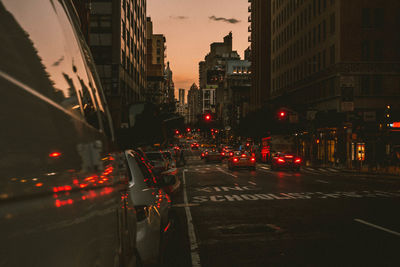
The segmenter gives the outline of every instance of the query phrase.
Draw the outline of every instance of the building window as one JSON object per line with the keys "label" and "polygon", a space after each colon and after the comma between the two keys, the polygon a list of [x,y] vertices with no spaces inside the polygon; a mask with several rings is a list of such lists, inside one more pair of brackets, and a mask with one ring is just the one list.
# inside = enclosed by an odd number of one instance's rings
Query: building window
{"label": "building window", "polygon": [[319,24],[318,27],[318,43],[322,42],[321,41],[321,24]]}
{"label": "building window", "polygon": [[369,95],[370,93],[370,77],[368,76],[361,76],[361,85],[360,83],[361,90],[361,94],[364,95]]}
{"label": "building window", "polygon": [[374,54],[374,58],[376,61],[380,61],[383,60],[383,51],[384,47],[383,42],[382,40],[377,40],[375,41]]}
{"label": "building window", "polygon": [[332,45],[330,48],[330,64],[335,64],[335,56],[336,58],[335,53],[335,45]]}
{"label": "building window", "polygon": [[322,70],[321,69],[321,53],[318,53],[318,71]]}
{"label": "building window", "polygon": [[375,24],[375,27],[380,28],[382,28],[384,24],[384,9],[382,8],[377,8],[374,10],[375,16],[374,20]]}
{"label": "building window", "polygon": [[381,76],[374,76],[373,83],[373,91],[374,95],[383,95],[383,77]]}
{"label": "building window", "polygon": [[369,40],[366,40],[362,42],[361,47],[361,60],[368,61],[366,60],[370,60],[370,44]]}
{"label": "building window", "polygon": [[330,20],[330,30],[331,34],[334,34],[335,32],[335,23],[336,25],[335,18],[335,13],[333,13],[332,15],[331,13]]}
{"label": "building window", "polygon": [[368,8],[363,8],[362,11],[362,27],[365,28],[370,28],[371,26],[370,9]]}

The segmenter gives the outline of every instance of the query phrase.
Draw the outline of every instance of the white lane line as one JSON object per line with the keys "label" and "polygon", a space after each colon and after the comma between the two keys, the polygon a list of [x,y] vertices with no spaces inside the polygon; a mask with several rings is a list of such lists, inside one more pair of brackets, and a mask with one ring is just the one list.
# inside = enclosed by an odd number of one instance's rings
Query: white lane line
{"label": "white lane line", "polygon": [[216,168],[216,169],[223,173],[227,174],[236,178],[238,178],[238,176],[224,170],[219,167]]}
{"label": "white lane line", "polygon": [[333,172],[338,172],[340,171],[332,168],[326,168],[329,170]]}
{"label": "white lane line", "polygon": [[400,237],[400,233],[383,227],[370,223],[360,219],[354,219],[354,221],[361,223],[374,228],[387,232]]}
{"label": "white lane line", "polygon": [[252,184],[253,185],[258,185],[254,182],[250,181],[248,183]]}
{"label": "white lane line", "polygon": [[201,267],[200,261],[200,257],[198,251],[198,245],[195,233],[194,228],[192,217],[188,201],[186,187],[186,179],[185,174],[187,170],[185,169],[183,172],[183,181],[184,199],[185,209],[187,221],[189,240],[190,238],[190,246],[191,252],[192,266],[195,267]]}
{"label": "white lane line", "polygon": [[322,180],[316,180],[316,182],[325,183],[325,184],[329,184],[329,182]]}
{"label": "white lane line", "polygon": [[262,166],[260,168],[267,170],[270,170],[270,168]]}

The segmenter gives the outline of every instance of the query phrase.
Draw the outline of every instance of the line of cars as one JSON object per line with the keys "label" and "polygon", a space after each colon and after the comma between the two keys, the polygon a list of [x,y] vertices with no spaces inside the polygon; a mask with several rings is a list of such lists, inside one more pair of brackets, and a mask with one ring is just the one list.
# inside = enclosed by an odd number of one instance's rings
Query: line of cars
{"label": "line of cars", "polygon": [[0,266],[121,267],[162,263],[164,242],[171,228],[170,214],[171,196],[181,186],[172,162],[157,165],[157,159],[150,160],[139,150],[122,150],[117,147],[110,113],[91,53],[79,28],[80,22],[71,0],[52,1],[48,0],[17,1],[13,0],[1,0],[0,5],[0,82],[0,120],[3,126],[0,136],[3,157],[0,164]]}
{"label": "line of cars", "polygon": [[[243,151],[235,150],[231,147],[226,146],[219,150],[217,148],[207,149],[201,152],[201,159],[203,159],[207,162],[223,162],[226,158],[227,164],[229,169],[232,170],[236,168],[248,168],[252,170],[256,169],[257,160],[255,154],[244,150]],[[291,169],[299,172],[302,164],[302,159],[294,154],[290,153],[276,152],[271,157],[270,162],[271,166],[271,170],[286,169]]]}

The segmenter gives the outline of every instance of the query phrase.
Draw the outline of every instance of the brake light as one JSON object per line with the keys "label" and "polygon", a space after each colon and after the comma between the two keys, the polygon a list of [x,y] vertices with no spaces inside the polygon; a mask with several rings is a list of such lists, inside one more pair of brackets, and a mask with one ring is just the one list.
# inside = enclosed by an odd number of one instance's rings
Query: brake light
{"label": "brake light", "polygon": [[253,162],[255,162],[255,158],[253,158],[249,159]]}
{"label": "brake light", "polygon": [[276,160],[280,163],[285,163],[285,160],[283,158],[279,158]]}
{"label": "brake light", "polygon": [[300,158],[296,158],[298,159],[295,159],[295,163],[301,163],[301,159]]}
{"label": "brake light", "polygon": [[238,158],[233,158],[234,163],[235,162],[238,162]]}
{"label": "brake light", "polygon": [[220,154],[223,156],[225,156],[225,153],[223,152]]}
{"label": "brake light", "polygon": [[204,156],[204,153],[200,154],[203,156]]}
{"label": "brake light", "polygon": [[242,154],[241,157],[245,158],[246,156],[246,154]]}
{"label": "brake light", "polygon": [[291,155],[285,155],[285,158],[293,158],[295,156]]}
{"label": "brake light", "polygon": [[208,152],[204,153],[207,155],[208,155]]}
{"label": "brake light", "polygon": [[232,151],[231,153],[229,153],[230,156],[234,156],[233,155]]}
{"label": "brake light", "polygon": [[57,158],[61,156],[61,153],[59,152],[54,152],[50,154],[49,153],[49,157],[53,158]]}

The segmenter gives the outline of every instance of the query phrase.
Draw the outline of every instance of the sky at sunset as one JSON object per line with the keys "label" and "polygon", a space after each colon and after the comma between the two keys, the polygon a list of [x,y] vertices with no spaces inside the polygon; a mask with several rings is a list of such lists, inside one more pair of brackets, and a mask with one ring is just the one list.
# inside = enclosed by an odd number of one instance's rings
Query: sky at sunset
{"label": "sky at sunset", "polygon": [[188,90],[193,83],[198,84],[198,64],[209,51],[211,42],[222,42],[225,35],[232,31],[233,35],[233,49],[238,51],[242,58],[244,57],[244,50],[249,46],[248,39],[248,29],[249,23],[247,19],[249,15],[248,10],[249,4],[247,0],[147,0],[147,16],[151,16],[153,23],[153,30],[155,34],[163,34],[166,36],[167,54],[167,61],[170,61],[170,65],[173,72],[176,92],[180,87]]}

